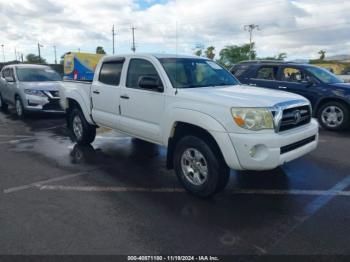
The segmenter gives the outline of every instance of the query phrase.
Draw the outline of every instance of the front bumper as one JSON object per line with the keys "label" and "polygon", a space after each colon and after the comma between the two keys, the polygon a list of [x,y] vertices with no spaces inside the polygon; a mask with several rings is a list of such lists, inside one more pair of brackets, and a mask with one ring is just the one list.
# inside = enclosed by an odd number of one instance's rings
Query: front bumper
{"label": "front bumper", "polygon": [[[236,134],[230,133],[229,136],[233,147],[231,151],[235,152],[237,156],[233,159],[238,159],[240,170],[270,170],[300,157],[316,149],[318,142],[318,125],[317,121],[313,119],[310,124],[284,132],[267,134]],[[237,169],[237,165],[230,165],[230,161],[226,161],[229,166],[234,169]],[[224,158],[227,159],[228,155]]]}
{"label": "front bumper", "polygon": [[26,95],[25,100],[26,98],[26,102],[24,103],[24,107],[26,111],[34,111],[51,112],[55,113],[53,112],[63,113],[64,111],[62,108],[60,104],[60,100],[59,98],[55,98],[43,97],[31,95]]}

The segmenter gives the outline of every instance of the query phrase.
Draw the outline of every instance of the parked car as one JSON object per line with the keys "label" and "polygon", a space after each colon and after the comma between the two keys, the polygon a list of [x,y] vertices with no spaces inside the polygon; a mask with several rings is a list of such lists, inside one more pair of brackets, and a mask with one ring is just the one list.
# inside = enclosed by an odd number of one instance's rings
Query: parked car
{"label": "parked car", "polygon": [[213,61],[203,58],[188,56],[133,54],[122,56],[109,56],[102,58],[97,67],[92,83],[63,82],[60,90],[61,102],[66,111],[68,126],[78,144],[88,144],[94,141],[97,127],[108,127],[146,141],[167,147],[167,167],[175,170],[180,181],[189,192],[201,197],[208,197],[224,189],[229,179],[230,168],[238,170],[269,170],[300,157],[315,149],[318,141],[318,124],[316,120],[311,119],[311,106],[307,99],[291,93],[269,90],[241,85],[235,77]]}
{"label": "parked car", "polygon": [[305,97],[311,102],[313,110],[313,116],[318,118],[319,122],[324,128],[337,131],[347,129],[350,123],[350,84],[346,83],[335,75],[325,69],[307,64],[300,64],[287,62],[265,61],[249,61],[240,63],[234,66],[230,71],[238,78],[241,83],[261,87],[278,90],[283,90],[301,95]]}
{"label": "parked car", "polygon": [[26,112],[32,111],[55,112],[64,112],[59,103],[59,87],[61,79],[60,75],[49,67],[41,65],[19,64],[5,66],[1,71],[0,88],[0,106],[2,110],[6,110],[9,104],[15,106],[18,117],[23,117]]}

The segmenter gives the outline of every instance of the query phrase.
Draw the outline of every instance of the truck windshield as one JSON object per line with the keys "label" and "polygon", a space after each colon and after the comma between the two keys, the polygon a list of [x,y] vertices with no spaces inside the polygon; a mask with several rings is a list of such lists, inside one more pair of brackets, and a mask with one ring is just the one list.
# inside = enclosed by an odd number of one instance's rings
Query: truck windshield
{"label": "truck windshield", "polygon": [[345,81],[343,81],[327,70],[323,68],[313,67],[308,67],[307,70],[309,72],[323,82],[327,84],[341,83]]}
{"label": "truck windshield", "polygon": [[238,80],[231,74],[220,66],[214,62],[209,60],[192,58],[160,58],[159,60],[163,66],[174,88],[192,88],[213,86],[217,86],[234,85],[239,84]]}
{"label": "truck windshield", "polygon": [[61,81],[62,79],[60,75],[56,72],[53,70],[49,68],[17,68],[17,76],[19,81],[24,82],[31,82],[52,81]]}

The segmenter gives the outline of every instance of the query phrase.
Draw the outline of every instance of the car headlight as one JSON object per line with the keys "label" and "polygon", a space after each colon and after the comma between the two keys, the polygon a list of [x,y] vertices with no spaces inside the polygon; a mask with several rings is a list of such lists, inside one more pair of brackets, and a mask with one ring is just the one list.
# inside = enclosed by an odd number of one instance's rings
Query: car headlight
{"label": "car headlight", "polygon": [[242,128],[249,129],[247,130],[257,131],[265,129],[274,129],[274,125],[272,113],[266,108],[232,108],[231,110],[232,116],[236,124]]}
{"label": "car headlight", "polygon": [[24,92],[25,94],[37,96],[43,97],[47,97],[46,96],[43,92],[39,90],[25,89]]}

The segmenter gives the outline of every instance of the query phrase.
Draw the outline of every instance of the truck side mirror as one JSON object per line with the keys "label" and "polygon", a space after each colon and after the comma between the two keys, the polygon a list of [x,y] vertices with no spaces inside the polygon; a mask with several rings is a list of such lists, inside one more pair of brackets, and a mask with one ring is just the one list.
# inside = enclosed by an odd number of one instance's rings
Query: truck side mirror
{"label": "truck side mirror", "polygon": [[10,82],[8,83],[14,82],[14,78],[10,76],[6,77],[5,78],[6,82]]}
{"label": "truck side mirror", "polygon": [[139,87],[143,89],[154,90],[159,92],[163,92],[164,89],[159,77],[151,76],[142,76],[139,78],[138,85]]}

